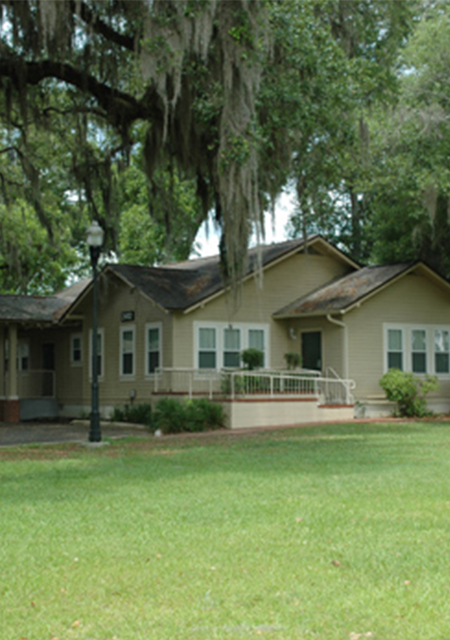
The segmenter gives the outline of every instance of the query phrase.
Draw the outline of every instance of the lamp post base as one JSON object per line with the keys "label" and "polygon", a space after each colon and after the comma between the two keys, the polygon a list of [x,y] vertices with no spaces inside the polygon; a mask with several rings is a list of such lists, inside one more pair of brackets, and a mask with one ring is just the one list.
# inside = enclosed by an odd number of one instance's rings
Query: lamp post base
{"label": "lamp post base", "polygon": [[89,442],[100,442],[102,438],[100,426],[100,417],[98,413],[92,413],[91,416],[90,421]]}

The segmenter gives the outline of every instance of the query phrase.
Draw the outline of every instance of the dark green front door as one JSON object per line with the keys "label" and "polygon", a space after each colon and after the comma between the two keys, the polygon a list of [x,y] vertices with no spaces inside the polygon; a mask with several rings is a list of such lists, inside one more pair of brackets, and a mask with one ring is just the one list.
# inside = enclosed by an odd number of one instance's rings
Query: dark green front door
{"label": "dark green front door", "polygon": [[306,369],[319,370],[323,369],[322,368],[321,331],[314,331],[310,332],[303,332],[301,335],[301,343],[302,367]]}

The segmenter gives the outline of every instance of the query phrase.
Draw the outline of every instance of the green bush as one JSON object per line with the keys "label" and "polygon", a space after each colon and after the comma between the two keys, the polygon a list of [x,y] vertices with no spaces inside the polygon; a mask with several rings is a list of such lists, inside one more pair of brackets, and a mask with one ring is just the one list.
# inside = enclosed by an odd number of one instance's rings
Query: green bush
{"label": "green bush", "polygon": [[255,348],[248,348],[241,353],[241,357],[242,361],[248,370],[252,370],[263,367],[264,355],[262,351]]}
{"label": "green bush", "polygon": [[157,404],[154,413],[154,418],[153,423],[155,430],[159,429],[164,433],[196,432],[217,429],[223,426],[224,419],[222,406],[205,399],[196,399],[184,401],[180,401],[169,398],[163,398]]}
{"label": "green bush", "polygon": [[[231,395],[231,391],[232,383],[231,385],[232,376],[228,374],[223,374],[221,381],[221,390],[222,394],[227,396]],[[244,392],[245,384],[244,379],[242,375],[233,375],[234,383],[234,391],[235,395],[240,394]]]}
{"label": "green bush", "polygon": [[186,402],[185,406],[186,412],[186,422],[188,430],[196,432],[216,429],[222,427],[224,423],[223,407],[220,404],[211,402],[206,399],[194,399]]}
{"label": "green bush", "polygon": [[411,373],[404,372],[398,369],[391,369],[380,379],[379,383],[385,392],[388,400],[396,402],[397,406],[397,415],[407,417],[423,417],[432,413],[428,410],[425,396],[430,392],[439,389],[439,384],[436,377],[427,375],[422,379],[415,376]]}
{"label": "green bush", "polygon": [[288,369],[291,370],[301,366],[302,364],[302,358],[301,354],[294,352],[289,352],[284,354],[284,358]]}
{"label": "green bush", "polygon": [[152,426],[152,409],[150,404],[140,403],[142,404],[125,405],[122,407],[115,407],[111,417],[112,421],[119,422],[127,422],[135,424],[143,424],[147,426]]}

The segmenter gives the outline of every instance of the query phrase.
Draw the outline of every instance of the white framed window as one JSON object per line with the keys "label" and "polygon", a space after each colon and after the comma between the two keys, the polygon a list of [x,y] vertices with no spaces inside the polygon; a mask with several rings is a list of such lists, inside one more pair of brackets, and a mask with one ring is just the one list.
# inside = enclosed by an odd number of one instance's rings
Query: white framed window
{"label": "white framed window", "polygon": [[385,359],[385,370],[395,368],[414,373],[418,375],[431,374],[439,376],[450,376],[450,326],[434,325],[419,326],[410,324],[385,324],[384,329]]}
{"label": "white framed window", "polygon": [[82,341],[82,336],[81,332],[76,334],[72,334],[70,340],[70,361],[72,366],[80,366],[83,360]]}
{"label": "white framed window", "polygon": [[[103,378],[104,374],[104,329],[100,327],[97,331],[97,374],[99,378]],[[92,378],[92,338],[93,334],[92,329],[89,332],[89,374]]]}
{"label": "white framed window", "polygon": [[269,324],[237,323],[230,324],[224,322],[196,321],[194,325],[194,368],[199,369],[209,369],[236,368],[241,366],[241,352],[249,347],[261,350],[264,355],[264,367],[270,366],[268,349],[269,339]]}
{"label": "white framed window", "polygon": [[427,361],[427,333],[426,329],[412,329],[410,342],[411,352],[411,369],[413,373],[424,374],[428,372]]}
{"label": "white framed window", "polygon": [[128,325],[125,327],[120,327],[120,376],[128,376],[126,377],[134,376],[135,372],[135,326]]}
{"label": "white framed window", "polygon": [[446,375],[450,374],[450,331],[446,329],[434,329],[434,368],[436,375],[442,374]]}
{"label": "white framed window", "polygon": [[263,353],[263,358],[262,367],[265,367],[266,355],[265,357],[266,347],[265,341],[266,333],[263,329],[248,329],[248,339],[247,343],[249,348],[257,349]]}
{"label": "white framed window", "polygon": [[223,331],[223,355],[222,359],[224,368],[237,368],[240,366],[241,358],[241,332],[239,328],[227,327]]}
{"label": "white framed window", "polygon": [[146,325],[146,367],[145,371],[146,375],[153,375],[158,367],[162,367],[162,327],[161,323],[150,323]]}
{"label": "white framed window", "polygon": [[198,369],[217,369],[217,329],[214,327],[200,327],[198,331]]}
{"label": "white framed window", "polygon": [[403,370],[404,366],[404,344],[403,329],[395,328],[387,328],[387,369],[395,368],[398,369]]}
{"label": "white framed window", "polygon": [[30,366],[30,345],[28,339],[24,340],[19,340],[17,347],[17,369],[23,372],[29,370]]}

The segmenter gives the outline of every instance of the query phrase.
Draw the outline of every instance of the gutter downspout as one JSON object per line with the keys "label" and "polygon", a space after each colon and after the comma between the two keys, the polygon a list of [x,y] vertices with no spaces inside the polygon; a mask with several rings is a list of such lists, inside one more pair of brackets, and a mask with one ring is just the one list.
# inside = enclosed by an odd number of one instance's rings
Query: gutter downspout
{"label": "gutter downspout", "polygon": [[348,327],[343,321],[332,318],[331,314],[327,314],[326,318],[329,322],[338,326],[343,329],[343,378],[349,380],[348,352]]}

